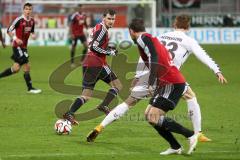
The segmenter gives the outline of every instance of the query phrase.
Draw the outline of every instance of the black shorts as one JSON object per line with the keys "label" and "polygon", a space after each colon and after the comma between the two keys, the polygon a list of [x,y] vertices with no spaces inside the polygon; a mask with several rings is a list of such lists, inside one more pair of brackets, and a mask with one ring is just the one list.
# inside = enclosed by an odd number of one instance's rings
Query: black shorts
{"label": "black shorts", "polygon": [[178,102],[182,96],[183,93],[185,88],[186,83],[180,83],[178,84],[169,84],[162,87],[156,90],[153,97],[150,100],[149,104],[157,108],[161,109],[166,112],[170,111],[168,110],[173,110],[176,106]]}
{"label": "black shorts", "polygon": [[81,35],[83,36],[78,36],[72,39],[72,42],[71,42],[73,46],[76,46],[77,45],[77,41],[80,40],[82,44],[83,43],[87,41],[85,40],[87,40],[85,35]]}
{"label": "black shorts", "polygon": [[103,81],[108,84],[112,81],[117,79],[117,77],[115,73],[108,67],[110,66],[106,66],[102,67],[83,67],[83,79],[82,83],[83,89],[94,89],[95,85],[99,79]]}
{"label": "black shorts", "polygon": [[17,47],[13,47],[13,53],[11,57],[11,59],[13,59],[15,63],[18,63],[20,65],[26,64],[30,61],[28,59],[29,57],[27,51],[28,50],[23,48]]}

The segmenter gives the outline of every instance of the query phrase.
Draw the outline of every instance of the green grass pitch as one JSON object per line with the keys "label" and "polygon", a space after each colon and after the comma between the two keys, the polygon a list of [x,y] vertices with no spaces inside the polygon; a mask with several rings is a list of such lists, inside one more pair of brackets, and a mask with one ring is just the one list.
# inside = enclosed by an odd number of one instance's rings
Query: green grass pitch
{"label": "green grass pitch", "polygon": [[[202,128],[205,134],[214,141],[207,143],[200,143],[193,155],[189,156],[184,155],[160,156],[159,152],[168,148],[167,143],[144,121],[143,116],[148,100],[143,100],[124,117],[120,120],[107,127],[104,131],[97,139],[95,143],[89,144],[86,141],[86,136],[90,130],[94,128],[105,116],[86,121],[82,121],[78,127],[74,127],[72,133],[67,136],[60,136],[56,135],[53,129],[54,124],[57,118],[54,112],[55,105],[62,100],[67,99],[73,100],[77,95],[59,93],[53,90],[49,84],[49,79],[52,72],[69,59],[69,51],[68,47],[30,47],[29,51],[32,70],[31,74],[34,86],[43,90],[43,93],[38,95],[30,95],[26,92],[26,88],[22,72],[10,77],[4,79],[0,79],[0,160],[17,159],[45,159],[49,160],[62,159],[125,159],[174,159],[178,160],[187,159],[214,160],[219,159],[224,160],[229,159],[233,160],[240,159],[240,120],[239,116],[240,112],[240,71],[239,67],[240,63],[240,45],[204,45],[204,47],[215,61],[220,65],[223,72],[229,83],[226,85],[221,85],[217,80],[212,71],[202,64],[192,55],[182,69],[183,73],[197,95],[201,107],[202,115]],[[169,116],[174,116],[178,121],[191,128],[191,124],[187,116],[187,108],[185,103],[182,99],[175,111],[169,112]],[[6,49],[0,48],[0,71],[10,66],[12,62],[9,58],[12,52],[10,46]],[[80,86],[82,77],[80,67],[71,73],[65,80],[66,84]],[[96,107],[100,100],[95,98],[83,106],[79,112],[85,112]],[[138,55],[134,47],[125,52],[129,62],[136,62]],[[186,151],[188,149],[187,140],[181,136],[176,135]],[[129,70],[123,63],[116,64],[117,74],[121,75],[119,68],[123,70]],[[108,87],[104,83],[99,83],[96,89],[107,91]],[[133,74],[129,73],[125,79],[129,80]],[[126,90],[122,97],[127,96],[128,92]],[[120,79],[124,82],[124,77]],[[114,60],[119,59],[116,56]]]}

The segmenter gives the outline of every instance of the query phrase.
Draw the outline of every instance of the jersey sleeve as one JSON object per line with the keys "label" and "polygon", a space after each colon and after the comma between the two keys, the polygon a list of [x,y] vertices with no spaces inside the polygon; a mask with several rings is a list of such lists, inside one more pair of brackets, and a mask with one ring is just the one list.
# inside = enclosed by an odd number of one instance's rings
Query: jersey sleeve
{"label": "jersey sleeve", "polygon": [[153,85],[156,80],[158,76],[158,70],[157,72],[158,64],[158,59],[156,50],[152,41],[151,38],[150,38],[146,36],[142,35],[137,41],[140,46],[141,46],[144,51],[144,52],[147,56],[149,61],[149,68],[150,72],[148,84],[151,85]]}
{"label": "jersey sleeve", "polygon": [[7,31],[7,33],[11,32],[16,28],[19,26],[21,17],[19,17],[15,19],[8,28]]}
{"label": "jersey sleeve", "polygon": [[199,60],[206,65],[212,70],[215,72],[213,73],[217,73],[221,72],[219,67],[215,62],[206,52],[198,43],[197,41],[193,39],[191,45],[191,49],[193,53],[197,58]]}
{"label": "jersey sleeve", "polygon": [[103,42],[104,44],[104,39],[107,33],[107,29],[102,26],[101,26],[99,30],[96,31],[93,35],[93,39],[90,45],[90,50],[97,53],[102,54],[106,54],[106,55],[110,54],[110,52],[109,54],[110,50],[106,50],[102,48]]}

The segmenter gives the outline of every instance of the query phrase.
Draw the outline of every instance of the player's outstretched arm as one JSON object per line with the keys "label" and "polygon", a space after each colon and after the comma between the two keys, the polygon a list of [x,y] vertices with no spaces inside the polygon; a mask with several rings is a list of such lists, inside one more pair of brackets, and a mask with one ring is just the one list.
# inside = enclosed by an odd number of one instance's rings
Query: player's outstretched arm
{"label": "player's outstretched arm", "polygon": [[212,70],[213,70],[216,75],[218,73],[221,72],[219,67],[216,63],[207,53],[198,43],[196,40],[192,39],[191,48],[191,50],[198,60],[199,60],[207,66]]}

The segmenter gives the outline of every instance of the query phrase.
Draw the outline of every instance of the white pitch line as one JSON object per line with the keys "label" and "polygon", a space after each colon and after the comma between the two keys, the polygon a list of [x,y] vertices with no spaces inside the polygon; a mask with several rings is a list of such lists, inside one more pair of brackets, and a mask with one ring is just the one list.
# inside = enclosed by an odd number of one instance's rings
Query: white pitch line
{"label": "white pitch line", "polygon": [[200,152],[196,151],[198,153],[240,153],[240,151],[205,151],[201,152],[200,150]]}
{"label": "white pitch line", "polygon": [[[77,155],[81,156],[81,155],[85,156],[89,155],[93,155],[93,154],[93,153],[81,153],[82,154],[76,153],[41,153],[43,154],[39,153],[41,154],[30,154],[14,155],[10,155],[2,156],[2,158],[15,157],[23,158],[24,157],[56,157],[71,156],[79,156]],[[97,155],[118,155],[118,153],[113,152],[109,153],[101,152],[96,152],[98,153],[94,153],[96,156]],[[123,155],[138,154],[141,152],[125,152],[124,154],[120,154]]]}
{"label": "white pitch line", "polygon": [[[83,155],[81,156],[95,155],[93,154],[98,155],[118,155],[119,153],[112,152],[110,153],[103,152],[100,152],[96,153],[80,153],[82,154],[76,153],[50,153],[34,154],[30,154],[14,155],[8,155],[0,157],[0,160],[2,160],[2,158],[9,158],[13,157],[18,158],[37,157],[56,157],[73,156],[79,156]],[[240,151],[205,151],[201,152],[200,150],[200,152],[196,151],[195,153],[239,153],[240,155]],[[141,154],[141,152],[124,152],[126,153],[121,153],[121,155],[124,155]],[[157,152],[156,154],[158,154]]]}

